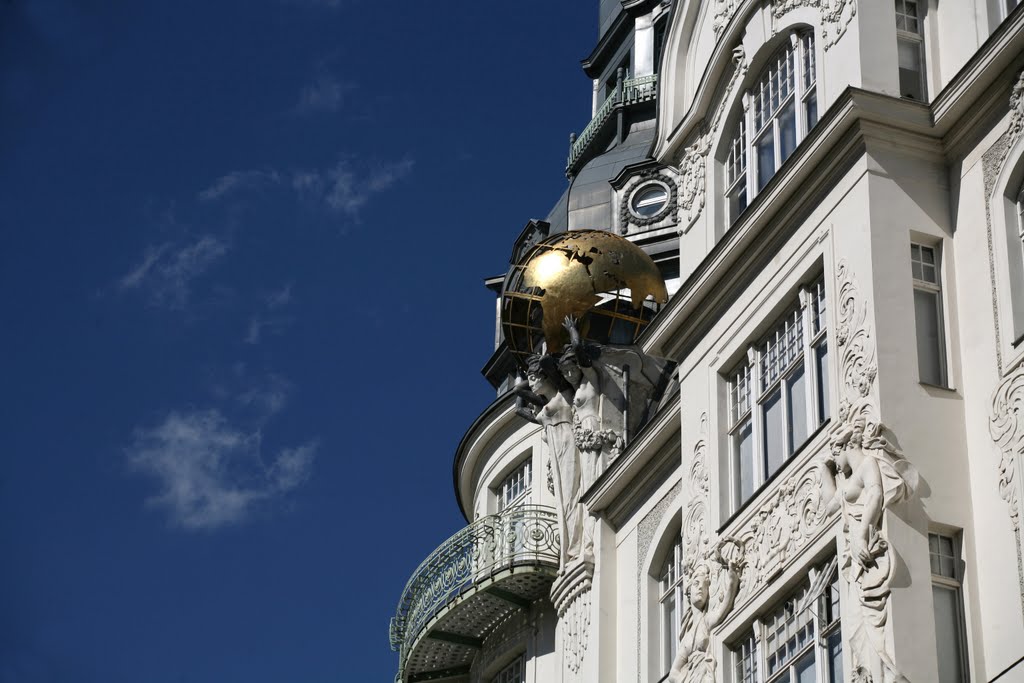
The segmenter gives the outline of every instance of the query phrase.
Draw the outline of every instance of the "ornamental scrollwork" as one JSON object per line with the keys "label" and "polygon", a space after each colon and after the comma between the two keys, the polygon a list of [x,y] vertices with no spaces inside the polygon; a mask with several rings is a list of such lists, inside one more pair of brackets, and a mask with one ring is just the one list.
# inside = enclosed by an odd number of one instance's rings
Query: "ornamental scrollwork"
{"label": "ornamental scrollwork", "polygon": [[856,0],[776,0],[772,7],[773,22],[777,20],[788,12],[799,7],[808,7],[819,10],[821,26],[823,49],[827,50],[834,46],[845,34],[857,11]]}
{"label": "ornamental scrollwork", "polygon": [[1019,366],[998,385],[993,394],[989,428],[991,436],[1000,449],[1000,459],[998,467],[998,485],[1000,494],[1009,506],[1009,514],[1014,531],[1019,533],[1021,528],[1018,492],[1019,485],[1016,458],[1024,446],[1024,366]]}
{"label": "ornamental scrollwork", "polygon": [[694,142],[685,148],[677,163],[680,174],[678,201],[681,223],[687,228],[701,215],[706,202],[706,188],[707,160],[713,140],[719,129],[732,93],[745,76],[747,69],[745,53],[741,45],[733,50],[732,59],[734,66],[733,74],[709,123],[703,124]]}

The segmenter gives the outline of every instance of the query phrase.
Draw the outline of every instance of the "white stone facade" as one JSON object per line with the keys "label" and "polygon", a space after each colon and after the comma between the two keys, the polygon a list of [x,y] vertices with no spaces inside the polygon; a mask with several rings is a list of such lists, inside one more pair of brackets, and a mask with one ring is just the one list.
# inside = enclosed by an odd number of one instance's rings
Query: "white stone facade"
{"label": "white stone facade", "polygon": [[[815,629],[809,651],[818,659],[811,680],[829,682],[829,634],[841,633],[841,681],[1024,681],[1024,454],[1024,256],[1021,194],[1024,172],[1024,13],[1003,0],[895,0],[905,17],[915,5],[918,26],[897,25],[893,0],[677,0],[675,4],[622,1],[623,12],[633,12],[640,64],[658,63],[657,115],[649,159],[635,173],[656,168],[676,183],[672,215],[628,232],[613,224],[586,226],[626,233],[640,245],[653,235],[678,241],[678,275],[669,300],[639,341],[647,352],[676,362],[673,386],[658,412],[582,499],[597,516],[593,588],[584,628],[543,596],[477,628],[457,666],[399,674],[404,680],[653,683],[667,679],[681,640],[667,629],[664,605],[675,599],[675,628],[708,631],[675,681],[799,680],[794,659],[773,671],[771,617],[794,591],[822,589],[793,622]],[[469,522],[502,512],[502,482],[528,458],[533,482],[521,502],[553,507],[540,428],[519,418],[506,392],[470,427],[455,457],[455,490]],[[741,148],[746,157],[747,206],[730,208],[729,153],[741,119],[758,130],[757,84],[786,46],[793,46],[793,80],[810,64],[815,75],[794,89],[795,137],[787,143],[780,113],[774,163],[759,155],[751,131]],[[770,335],[789,315],[800,326],[775,380]],[[735,379],[752,362],[747,442],[736,410]],[[825,481],[829,453],[853,449],[833,499]],[[678,545],[682,579],[672,599],[659,578]],[[695,611],[686,593],[704,571],[710,605]],[[739,566],[735,595],[714,619],[713,607],[726,593],[730,558]],[[874,548],[869,569],[858,565],[861,523]],[[899,64],[916,49],[921,81]],[[457,591],[444,606],[453,615],[466,600]],[[838,616],[825,613],[832,589],[838,596]],[[632,189],[628,165],[620,171],[619,186]],[[429,638],[437,617],[409,640]],[[613,202],[628,201],[629,189],[610,193]],[[801,106],[816,97],[815,121]],[[923,102],[900,96],[920,86]],[[652,15],[666,22],[657,41]]]}

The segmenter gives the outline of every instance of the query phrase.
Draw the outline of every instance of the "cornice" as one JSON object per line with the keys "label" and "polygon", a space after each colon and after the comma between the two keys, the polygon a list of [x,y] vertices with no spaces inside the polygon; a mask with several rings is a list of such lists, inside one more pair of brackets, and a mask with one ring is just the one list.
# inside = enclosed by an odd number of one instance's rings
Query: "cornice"
{"label": "cornice", "polygon": [[881,139],[898,131],[900,143],[917,147],[919,151],[936,155],[941,154],[941,144],[931,126],[928,107],[919,103],[851,88],[842,93],[811,133],[752,202],[743,215],[716,244],[661,312],[643,332],[638,342],[646,350],[661,350],[661,355],[678,360],[686,349],[691,348],[707,329],[713,306],[705,306],[708,300],[720,297],[725,289],[722,285],[724,280],[741,278],[754,265],[752,260],[739,269],[733,267],[746,254],[772,255],[769,245],[787,224],[792,228],[793,218],[811,210],[854,160],[864,152],[867,137]]}
{"label": "cornice", "polygon": [[618,47],[624,35],[628,34],[629,29],[633,23],[633,16],[624,11],[618,15],[609,28],[600,38],[590,54],[580,62],[584,73],[590,78],[596,78],[600,76],[601,72]]}

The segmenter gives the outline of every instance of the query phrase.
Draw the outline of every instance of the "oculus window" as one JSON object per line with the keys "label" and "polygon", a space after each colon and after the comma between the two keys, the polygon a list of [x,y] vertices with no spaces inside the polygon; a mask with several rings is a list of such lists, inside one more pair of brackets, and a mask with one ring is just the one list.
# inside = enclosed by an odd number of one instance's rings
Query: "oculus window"
{"label": "oculus window", "polygon": [[642,218],[651,218],[663,212],[669,201],[669,189],[663,184],[655,182],[642,185],[633,193],[629,203],[630,210],[636,216]]}

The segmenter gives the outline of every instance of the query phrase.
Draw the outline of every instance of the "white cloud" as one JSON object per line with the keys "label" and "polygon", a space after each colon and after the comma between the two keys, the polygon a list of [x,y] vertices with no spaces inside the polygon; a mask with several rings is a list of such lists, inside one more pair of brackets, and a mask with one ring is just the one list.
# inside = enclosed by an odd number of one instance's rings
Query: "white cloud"
{"label": "white cloud", "polygon": [[261,382],[252,381],[247,388],[237,394],[236,401],[243,406],[255,410],[261,419],[269,417],[281,411],[286,405],[292,386],[283,376],[275,374],[270,374]]}
{"label": "white cloud", "polygon": [[291,284],[289,283],[279,289],[272,291],[264,297],[263,304],[266,310],[258,312],[252,316],[249,320],[243,340],[248,344],[257,344],[261,342],[265,330],[277,334],[281,333],[293,320],[290,316],[281,315],[280,311],[288,306],[292,301]]}
{"label": "white cloud", "polygon": [[192,243],[177,246],[170,243],[147,247],[141,260],[118,283],[122,290],[147,290],[151,304],[174,309],[183,309],[188,301],[193,280],[200,276],[228,251],[228,246],[212,235],[204,235]]}
{"label": "white cloud", "polygon": [[220,199],[230,193],[243,190],[251,190],[281,183],[281,178],[277,171],[270,169],[251,169],[253,170],[233,171],[219,178],[207,188],[201,191],[198,196],[201,201],[211,201]]}
{"label": "white cloud", "polygon": [[157,480],[160,492],[146,500],[148,504],[166,511],[174,525],[191,530],[210,530],[242,522],[261,506],[290,492],[308,479],[317,447],[315,441],[295,447],[282,449],[269,466],[265,465],[261,453],[262,436],[259,430],[247,431],[231,425],[219,410],[171,412],[155,427],[137,429],[132,445],[126,451],[131,468]]}
{"label": "white cloud", "polygon": [[369,168],[362,168],[348,160],[342,160],[332,167],[324,169],[310,169],[294,170],[289,173],[264,169],[232,172],[215,181],[210,187],[200,193],[201,198],[208,201],[216,200],[236,191],[251,190],[273,185],[289,188],[304,202],[313,206],[319,206],[333,213],[344,214],[354,220],[358,220],[360,211],[373,197],[390,189],[399,181],[410,174],[415,162],[409,158],[394,162],[378,163]]}
{"label": "white cloud", "polygon": [[299,100],[295,108],[296,113],[307,114],[321,112],[337,112],[344,103],[345,96],[356,88],[355,84],[342,82],[330,76],[321,76],[300,90]]}

